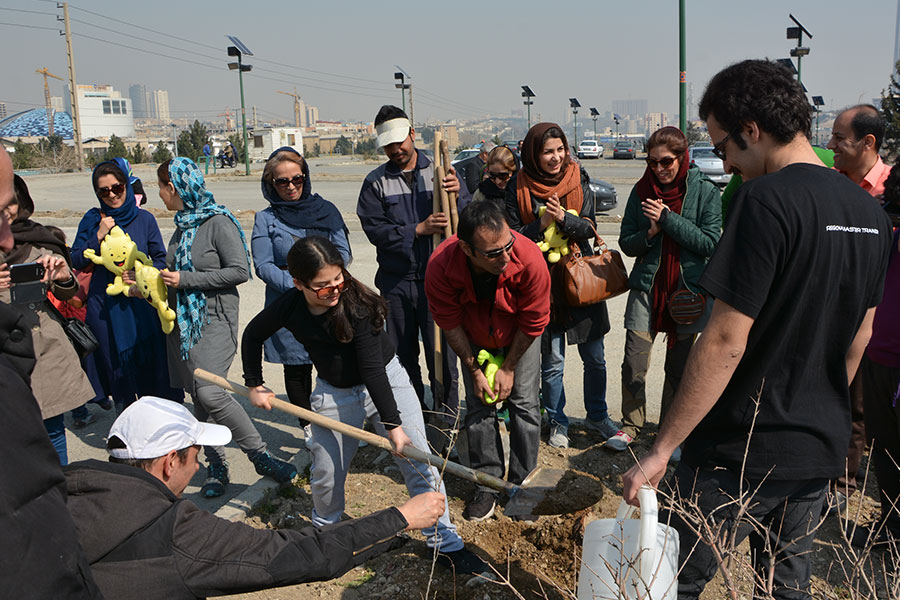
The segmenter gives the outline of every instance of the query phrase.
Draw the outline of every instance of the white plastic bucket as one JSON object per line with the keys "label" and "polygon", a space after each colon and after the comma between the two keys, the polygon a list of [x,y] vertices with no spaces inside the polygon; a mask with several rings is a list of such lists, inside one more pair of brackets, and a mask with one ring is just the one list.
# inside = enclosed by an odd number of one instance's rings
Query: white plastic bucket
{"label": "white plastic bucket", "polygon": [[630,519],[635,509],[622,501],[614,519],[601,519],[588,524],[585,531],[581,566],[577,591],[577,600],[676,600],[679,547],[679,537],[677,531],[667,525],[658,523],[658,505],[655,490],[645,485],[637,492],[641,510],[641,520]]}

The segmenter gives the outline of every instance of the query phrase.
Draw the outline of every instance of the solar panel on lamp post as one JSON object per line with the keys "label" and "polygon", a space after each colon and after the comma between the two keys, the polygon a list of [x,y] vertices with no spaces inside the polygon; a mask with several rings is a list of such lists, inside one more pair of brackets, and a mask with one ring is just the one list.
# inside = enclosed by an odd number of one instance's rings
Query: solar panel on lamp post
{"label": "solar panel on lamp post", "polygon": [[574,130],[574,145],[577,149],[578,144],[577,119],[577,114],[578,110],[581,106],[577,98],[570,98],[569,101],[573,112]]}
{"label": "solar panel on lamp post", "polygon": [[239,74],[239,80],[241,100],[241,111],[244,153],[245,171],[246,175],[250,176],[250,167],[248,137],[246,122],[246,114],[243,81],[243,72],[248,72],[252,70],[252,66],[242,64],[242,55],[252,56],[254,54],[236,36],[226,35],[226,38],[235,45],[227,47],[227,52],[228,56],[234,56],[238,59],[236,63],[228,63],[229,70],[237,70]]}
{"label": "solar panel on lamp post", "polygon": [[523,91],[521,95],[525,98],[524,103],[527,108],[527,127],[530,131],[531,125],[531,106],[533,102],[532,98],[536,96],[528,85],[521,86]]}

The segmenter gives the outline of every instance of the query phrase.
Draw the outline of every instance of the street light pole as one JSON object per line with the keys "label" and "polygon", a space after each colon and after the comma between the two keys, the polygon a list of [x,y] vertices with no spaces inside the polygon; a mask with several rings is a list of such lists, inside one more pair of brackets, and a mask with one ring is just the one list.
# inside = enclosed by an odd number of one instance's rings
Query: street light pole
{"label": "street light pole", "polygon": [[173,130],[174,155],[177,157],[178,156],[177,135],[177,124],[173,122],[172,124]]}
{"label": "street light pole", "polygon": [[819,144],[819,123],[820,107],[824,105],[824,100],[822,96],[813,96],[812,99],[815,107],[816,113],[816,134],[815,138],[817,147]]}
{"label": "street light pole", "polygon": [[530,131],[531,125],[531,106],[533,102],[532,98],[536,96],[529,86],[525,85],[521,86],[523,91],[521,95],[525,98],[524,103],[527,108],[527,127]]}
{"label": "street light pole", "polygon": [[591,107],[590,110],[593,121],[594,132],[594,136],[595,142],[597,139],[597,131],[596,129],[597,119],[599,115],[599,111],[595,107]]}
{"label": "street light pole", "polygon": [[405,84],[405,78],[404,73],[400,72],[395,72],[394,79],[399,81],[401,83],[395,84],[395,88],[401,89],[402,110],[406,113],[405,90],[409,88],[409,84]]}
{"label": "street light pole", "polygon": [[790,55],[797,58],[797,73],[798,83],[802,84],[801,65],[802,57],[808,55],[810,51],[810,47],[803,47],[802,42],[804,32],[811,40],[812,34],[790,13],[789,18],[794,22],[796,26],[787,28],[786,35],[787,39],[797,39],[797,47],[790,49]]}
{"label": "street light pole", "polygon": [[686,53],[685,0],[679,0],[679,68],[680,72],[679,79],[679,127],[682,132],[687,132],[687,100],[686,65]]}
{"label": "street light pole", "polygon": [[573,112],[574,128],[574,145],[576,149],[578,147],[577,126],[577,116],[578,108],[581,106],[577,98],[569,98],[570,106]]}
{"label": "street light pole", "polygon": [[620,121],[620,116],[616,113],[615,112],[613,116],[616,128],[615,139],[617,142],[618,140],[618,129]]}
{"label": "street light pole", "polygon": [[225,36],[235,45],[227,47],[227,52],[229,56],[236,56],[237,62],[228,64],[229,70],[238,70],[241,100],[242,127],[245,164],[245,174],[250,176],[250,166],[248,136],[246,122],[246,112],[242,73],[246,71],[248,72],[252,70],[252,66],[242,64],[242,56],[247,55],[252,56],[253,54],[239,39],[234,36]]}

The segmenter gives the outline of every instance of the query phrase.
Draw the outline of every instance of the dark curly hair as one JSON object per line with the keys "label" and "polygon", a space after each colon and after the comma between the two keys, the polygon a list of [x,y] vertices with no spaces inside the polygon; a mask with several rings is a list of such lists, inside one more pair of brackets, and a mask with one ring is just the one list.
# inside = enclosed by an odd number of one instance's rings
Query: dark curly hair
{"label": "dark curly hair", "polygon": [[753,121],[779,144],[788,144],[800,133],[809,138],[812,119],[812,110],[801,85],[795,80],[791,71],[780,64],[767,60],[746,60],[727,67],[715,75],[709,82],[699,105],[699,116],[705,121],[712,115],[740,149],[746,149],[746,143],[740,133],[742,126]]}

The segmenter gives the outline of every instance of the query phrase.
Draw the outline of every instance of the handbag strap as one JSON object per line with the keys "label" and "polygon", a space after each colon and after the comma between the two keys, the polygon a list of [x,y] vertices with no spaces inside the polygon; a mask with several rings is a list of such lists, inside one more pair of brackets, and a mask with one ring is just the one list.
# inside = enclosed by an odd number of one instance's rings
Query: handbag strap
{"label": "handbag strap", "polygon": [[691,289],[687,283],[683,273],[683,267],[679,261],[679,275],[682,283],[685,289],[693,294],[698,295],[703,295],[698,292]]}
{"label": "handbag strap", "polygon": [[607,244],[605,242],[599,235],[596,228],[594,222],[590,218],[585,216],[586,217],[582,217],[588,224],[593,232],[595,238],[594,242],[594,246],[598,249],[600,253],[606,252],[609,249]]}

